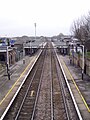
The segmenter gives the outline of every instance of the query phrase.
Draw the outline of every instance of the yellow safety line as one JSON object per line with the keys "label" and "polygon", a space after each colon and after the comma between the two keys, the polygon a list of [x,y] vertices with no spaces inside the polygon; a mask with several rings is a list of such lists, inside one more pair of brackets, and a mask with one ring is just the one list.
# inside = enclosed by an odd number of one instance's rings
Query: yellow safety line
{"label": "yellow safety line", "polygon": [[30,62],[21,74],[20,76],[13,85],[4,97],[0,102],[0,105],[2,105],[2,104],[11,92],[17,83],[26,71],[31,63]]}
{"label": "yellow safety line", "polygon": [[64,61],[63,62],[72,80],[76,88],[82,99],[84,103],[84,104],[86,107],[89,113],[90,111],[90,109],[85,100],[78,87],[74,79],[69,70]]}

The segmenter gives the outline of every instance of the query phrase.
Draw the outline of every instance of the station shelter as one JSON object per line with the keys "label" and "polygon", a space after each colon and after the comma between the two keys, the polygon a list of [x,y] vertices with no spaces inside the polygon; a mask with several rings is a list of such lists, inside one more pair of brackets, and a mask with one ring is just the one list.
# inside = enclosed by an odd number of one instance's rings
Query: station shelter
{"label": "station shelter", "polygon": [[60,54],[64,55],[68,55],[68,46],[66,45],[60,45],[56,48],[59,50]]}
{"label": "station shelter", "polygon": [[33,48],[25,47],[24,48],[25,55],[31,55],[35,53],[38,49],[37,47],[31,47]]}
{"label": "station shelter", "polygon": [[[0,46],[0,63],[2,64],[6,64],[7,62],[7,46]],[[15,54],[16,54],[13,48],[9,47],[8,48],[8,53],[9,65],[13,65],[15,62]]]}

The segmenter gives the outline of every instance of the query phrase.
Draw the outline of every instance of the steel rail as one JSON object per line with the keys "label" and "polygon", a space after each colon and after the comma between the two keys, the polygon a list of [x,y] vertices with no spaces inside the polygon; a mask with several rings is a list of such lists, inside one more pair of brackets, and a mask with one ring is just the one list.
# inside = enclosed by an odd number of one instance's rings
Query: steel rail
{"label": "steel rail", "polygon": [[38,69],[38,66],[36,70],[35,68],[35,71],[29,85],[26,92],[22,102],[20,106],[17,114],[15,118],[15,120],[17,120],[21,111],[21,110],[26,99],[27,95],[32,83]]}
{"label": "steel rail", "polygon": [[67,106],[66,97],[64,85],[61,77],[60,76],[58,67],[58,63],[56,62],[58,62],[56,56],[55,50],[53,51],[55,54],[55,59],[56,63],[55,61],[57,73],[59,84],[61,89],[63,100],[66,113],[67,117],[67,120],[70,120],[70,117],[69,112]]}
{"label": "steel rail", "polygon": [[[39,66],[39,63],[37,67],[38,68],[36,68],[32,78],[30,83],[28,87],[25,95],[22,102],[17,114],[15,118],[15,120],[17,120],[19,116],[24,103],[25,103],[25,101],[27,97],[29,91],[31,87],[31,85],[33,82],[35,76],[38,70]],[[41,79],[39,82],[39,87],[37,92],[36,99],[34,104],[36,104],[33,106],[36,106],[37,96],[39,91],[40,85],[40,83]],[[34,109],[34,108],[33,107],[33,109]]]}
{"label": "steel rail", "polygon": [[[45,59],[43,65],[43,66],[41,74],[40,80],[37,92],[36,97],[36,98],[34,106],[32,115],[31,120],[34,120],[36,108],[37,104],[40,91],[42,80],[44,70],[45,64]],[[45,52],[45,56],[46,58],[46,54]]]}
{"label": "steel rail", "polygon": [[54,113],[53,100],[53,84],[52,71],[52,52],[51,50],[51,55],[50,66],[50,70],[51,70],[50,74],[51,86],[51,120],[54,120]]}

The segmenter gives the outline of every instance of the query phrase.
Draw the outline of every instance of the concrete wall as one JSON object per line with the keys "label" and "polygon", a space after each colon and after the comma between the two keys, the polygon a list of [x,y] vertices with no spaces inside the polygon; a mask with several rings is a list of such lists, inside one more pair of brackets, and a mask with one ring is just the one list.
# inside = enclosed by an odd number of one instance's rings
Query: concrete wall
{"label": "concrete wall", "polygon": [[[72,63],[82,68],[82,62],[83,64],[82,56],[75,54],[75,55],[71,57],[72,61]],[[84,70],[85,68],[84,72],[88,75],[90,76],[90,59],[86,59],[85,62],[85,67]]]}

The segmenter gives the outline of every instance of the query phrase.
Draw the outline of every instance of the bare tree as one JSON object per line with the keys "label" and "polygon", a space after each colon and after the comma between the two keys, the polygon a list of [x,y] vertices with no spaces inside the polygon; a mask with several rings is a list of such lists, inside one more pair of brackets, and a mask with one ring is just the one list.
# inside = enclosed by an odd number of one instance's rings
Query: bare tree
{"label": "bare tree", "polygon": [[71,29],[74,36],[75,37],[81,41],[82,39],[82,34],[81,36],[82,29],[81,24],[79,19],[75,21],[74,21]]}
{"label": "bare tree", "polygon": [[74,36],[78,39],[84,44],[86,41],[90,39],[90,11],[87,16],[80,17],[82,18],[80,19],[79,19],[73,22],[73,24],[71,30]]}

